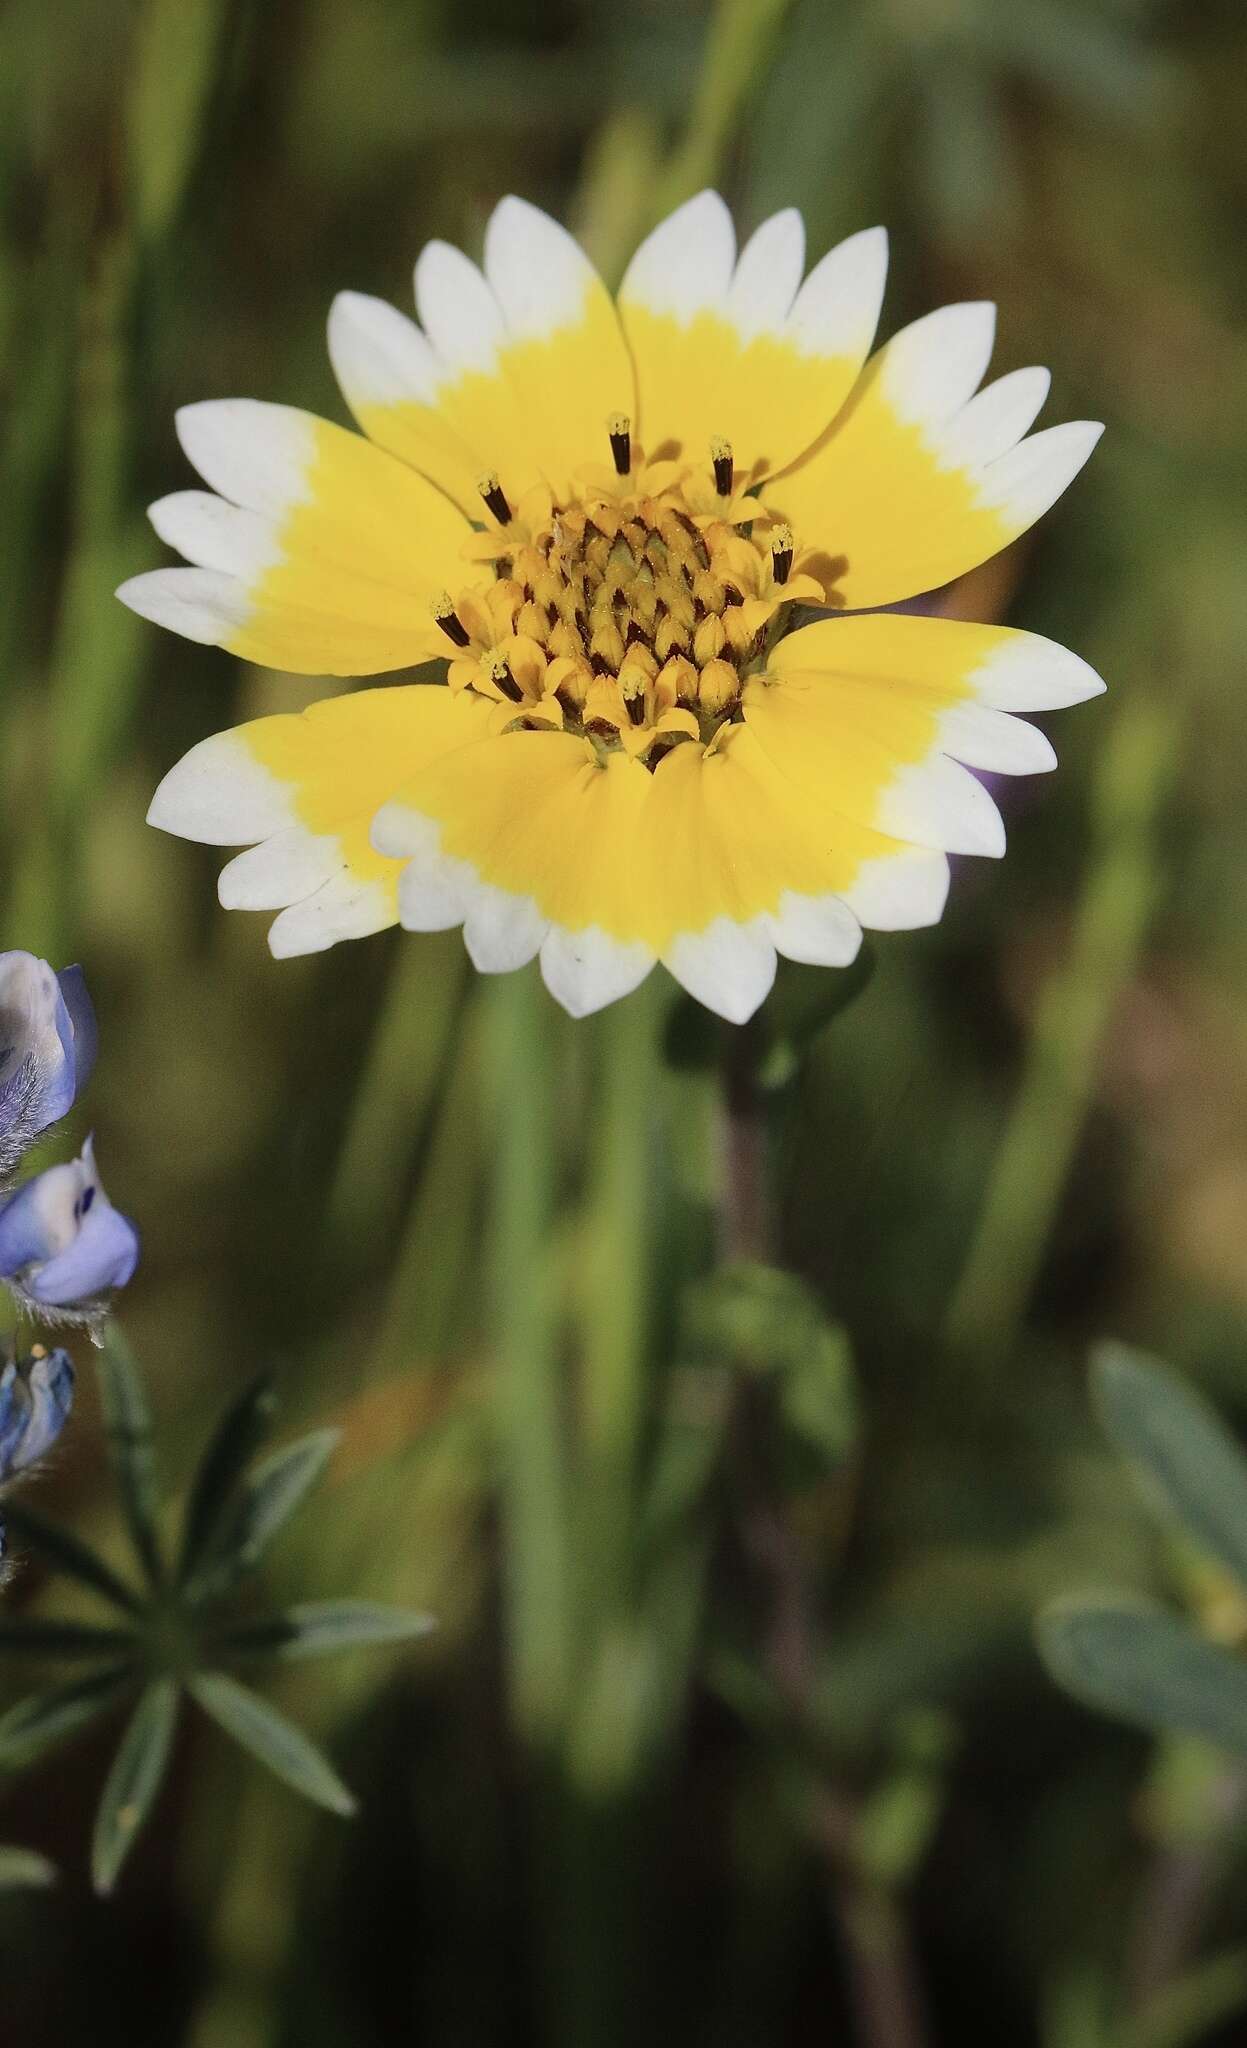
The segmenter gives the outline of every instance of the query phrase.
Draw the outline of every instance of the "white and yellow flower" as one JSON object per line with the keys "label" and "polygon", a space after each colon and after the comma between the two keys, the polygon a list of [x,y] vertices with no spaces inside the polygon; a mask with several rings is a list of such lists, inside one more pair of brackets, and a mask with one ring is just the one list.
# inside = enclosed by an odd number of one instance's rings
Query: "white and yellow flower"
{"label": "white and yellow flower", "polygon": [[[571,236],[523,200],[506,198],[489,220],[482,270],[445,243],[427,246],[415,268],[418,325],[379,300],[343,293],[329,315],[329,351],[360,436],[295,409],[240,400],[191,405],[177,417],[183,447],[211,490],[176,493],[152,507],[153,524],[193,564],[134,578],[119,594],[142,615],[251,661],[304,674],[364,677],[445,657],[451,687],[398,683],[357,691],[205,739],[163,779],[149,815],[165,831],[244,848],[219,879],[225,906],[278,911],[269,943],[283,957],[402,923],[414,931],[460,926],[478,969],[507,972],[538,956],[547,986],[577,1016],[628,993],[660,962],[699,1000],[728,1019],[745,1020],[770,989],[778,955],[835,967],[853,959],[864,926],[891,930],[935,922],[946,898],[949,853],[1001,854],[1001,818],[976,770],[1029,774],[1055,765],[1047,738],[1012,714],[1073,704],[1104,687],[1078,657],[1030,633],[878,611],[961,576],[1027,529],[1088,459],[1101,428],[1081,421],[1028,434],[1048,390],[1047,372],[1023,368],[979,390],[992,347],[992,308],[958,304],[918,320],[870,356],[887,263],[881,229],[850,237],[804,276],[804,228],[792,210],[766,221],[739,254],[725,204],[706,192],[665,220],[634,256],[615,305]],[[796,603],[838,615],[788,631]]]}

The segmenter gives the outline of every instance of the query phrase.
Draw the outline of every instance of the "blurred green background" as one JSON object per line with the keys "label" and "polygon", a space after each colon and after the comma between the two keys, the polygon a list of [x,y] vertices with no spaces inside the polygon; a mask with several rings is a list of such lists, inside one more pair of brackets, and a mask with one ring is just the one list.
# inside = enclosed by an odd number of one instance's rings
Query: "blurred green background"
{"label": "blurred green background", "polygon": [[[89,1736],[2,1792],[1,1833],[58,1861],[56,1891],[0,1896],[0,2043],[615,2048],[634,2042],[1147,2048],[1247,2040],[1247,1844],[1243,1773],[1187,1743],[1151,1744],[1065,1701],[1033,1653],[1032,1614],[1048,1594],[1107,1580],[1185,1598],[1232,1636],[1247,1619],[1162,1544],[1097,1432],[1086,1398],[1087,1343],[1108,1332],[1163,1352],[1247,1423],[1247,926],[1242,915],[1247,743],[1247,18],[1230,0],[132,0],[8,0],[0,20],[0,728],[2,943],[86,963],[104,1046],[88,1107],[111,1196],[142,1225],[145,1261],[125,1306],[176,1496],[222,1400],[261,1364],[278,1368],[287,1424],[340,1423],[343,1447],[268,1574],[277,1596],[357,1594],[432,1608],[442,1625],[428,1643],[301,1668],[269,1689],[327,1744],[363,1799],[354,1825],[306,1811],[200,1723],[184,1727],[171,1784],[113,1902],[93,1903],[83,1875],[91,1811],[114,1735]],[[184,400],[246,394],[343,416],[323,345],[328,300],[345,285],[408,304],[411,261],[433,234],[478,249],[492,203],[513,188],[570,221],[612,279],[655,216],[706,181],[720,184],[744,229],[783,204],[804,209],[812,251],[879,219],[894,237],[884,331],[951,297],[999,300],[998,370],[1039,359],[1055,371],[1048,418],[1103,416],[1110,429],[1087,474],[1036,533],[950,594],[951,610],[1047,631],[1096,663],[1111,694],[1054,722],[1061,772],[1010,792],[1005,863],[961,863],[942,925],[880,942],[875,978],[773,1093],[778,1260],[807,1285],[780,1304],[791,1359],[714,1288],[715,1082],[663,1063],[670,983],[577,1027],[525,975],[499,987],[470,979],[458,936],[384,938],[275,966],[259,920],[218,911],[213,853],[155,835],[142,820],[158,776],[205,732],[319,692],[158,633],[114,604],[116,582],[162,559],[141,508],[191,481],[171,421]],[[84,1345],[81,1406],[38,1504],[94,1538],[117,1541]],[[28,1567],[5,1598],[34,1614],[63,1599]],[[783,1696],[795,1654],[803,1709]]]}

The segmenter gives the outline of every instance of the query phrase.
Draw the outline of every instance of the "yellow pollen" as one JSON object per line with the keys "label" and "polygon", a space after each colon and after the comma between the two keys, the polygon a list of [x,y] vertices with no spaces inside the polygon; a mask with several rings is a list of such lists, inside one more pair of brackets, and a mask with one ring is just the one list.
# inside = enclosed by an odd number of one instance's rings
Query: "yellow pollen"
{"label": "yellow pollen", "polygon": [[[616,478],[589,483],[534,518],[526,496],[512,546],[498,549],[492,584],[438,597],[433,615],[454,645],[475,648],[478,662],[459,665],[479,690],[530,710],[539,696],[558,699],[564,731],[589,738],[600,760],[617,748],[652,769],[667,748],[689,742],[711,745],[724,722],[739,717],[743,685],[763,665],[768,619],[784,604],[781,590],[795,559],[795,541],[787,526],[743,530],[705,512],[704,491],[690,503],[679,480],[647,491],[648,473],[631,443],[631,419],[621,411],[607,419]],[[725,501],[735,491],[734,451],[718,436],[710,446],[716,492]],[[501,526],[512,520],[512,509],[493,472],[480,479],[481,498]],[[511,732],[525,728],[508,717]]]}

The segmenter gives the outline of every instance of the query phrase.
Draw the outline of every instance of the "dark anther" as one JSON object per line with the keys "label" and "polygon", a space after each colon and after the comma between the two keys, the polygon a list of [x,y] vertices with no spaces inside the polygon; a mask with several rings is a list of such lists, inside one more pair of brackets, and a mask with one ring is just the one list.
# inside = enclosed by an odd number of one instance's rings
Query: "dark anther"
{"label": "dark anther", "polygon": [[734,472],[733,453],[730,443],[721,437],[716,437],[710,444],[715,487],[719,497],[729,497],[732,491]]}
{"label": "dark anther", "polygon": [[608,423],[609,438],[616,473],[621,477],[627,477],[631,467],[631,443],[630,420],[625,414],[615,414]]}
{"label": "dark anther", "polygon": [[782,526],[776,533],[771,544],[772,567],[775,584],[782,586],[787,582],[793,562],[793,537],[790,529]]}
{"label": "dark anther", "polygon": [[84,1190],[81,1200],[81,1211],[84,1216],[89,1212],[94,1200],[96,1191],[94,1185],[88,1185]]}
{"label": "dark anther", "polygon": [[462,648],[468,646],[470,636],[458,618],[451,600],[448,595],[444,595],[434,604],[433,615],[436,622],[456,647]]}
{"label": "dark anther", "polygon": [[502,526],[508,525],[512,517],[512,510],[502,489],[496,473],[488,473],[479,480],[477,488],[486,506]]}
{"label": "dark anther", "polygon": [[625,689],[624,694],[625,705],[630,722],[637,728],[645,723],[646,714],[645,691],[643,685],[637,683],[631,690]]}
{"label": "dark anther", "polygon": [[490,676],[499,689],[513,702],[523,702],[523,693],[515,678],[505,657],[495,656],[490,665]]}

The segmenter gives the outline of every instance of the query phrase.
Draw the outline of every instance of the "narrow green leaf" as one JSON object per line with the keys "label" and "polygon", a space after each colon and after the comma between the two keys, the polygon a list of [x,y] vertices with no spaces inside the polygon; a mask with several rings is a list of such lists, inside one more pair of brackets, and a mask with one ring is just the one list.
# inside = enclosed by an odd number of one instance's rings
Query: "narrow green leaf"
{"label": "narrow green leaf", "polygon": [[424,1635],[437,1625],[431,1616],[411,1610],[366,1601],[344,1600],[298,1604],[278,1613],[236,1625],[214,1636],[211,1648],[218,1654],[234,1657],[277,1657],[286,1661],[318,1656],[360,1647],[408,1640]]}
{"label": "narrow green leaf", "polygon": [[213,1550],[188,1583],[187,1592],[199,1600],[215,1596],[234,1578],[256,1566],[270,1542],[320,1476],[341,1435],[337,1429],[329,1428],[316,1431],[262,1461],[247,1478],[221,1523]]}
{"label": "narrow green leaf", "polygon": [[226,1409],[199,1466],[187,1508],[178,1571],[179,1583],[185,1583],[202,1559],[212,1552],[235,1488],[275,1412],[277,1406],[270,1375],[257,1376]]}
{"label": "narrow green leaf", "polygon": [[51,1861],[34,1851],[12,1845],[0,1845],[0,1891],[19,1888],[48,1888],[57,1881],[57,1869]]}
{"label": "narrow green leaf", "polygon": [[164,1579],[157,1524],[157,1493],[151,1418],[141,1377],[129,1347],[116,1324],[109,1322],[98,1361],[102,1401],[112,1460],[134,1548],[150,1583],[158,1587]]}
{"label": "narrow green leaf", "polygon": [[85,1678],[29,1696],[0,1716],[0,1768],[17,1769],[68,1737],[112,1705],[132,1683],[134,1668],[130,1663],[111,1665]]}
{"label": "narrow green leaf", "polygon": [[1039,1647],[1048,1669],[1057,1682],[1088,1705],[1150,1730],[1164,1729],[1195,1735],[1234,1751],[1247,1751],[1247,1663],[1202,1639],[1178,1619],[1146,1603],[1089,1599],[1058,1600],[1043,1611],[1038,1624]]}
{"label": "narrow green leaf", "polygon": [[192,1695],[221,1728],[290,1787],[315,1803],[347,1818],[356,1812],[356,1801],[322,1753],[293,1723],[260,1697],[222,1673],[198,1673],[187,1682]]}
{"label": "narrow green leaf", "polygon": [[103,1560],[77,1538],[58,1526],[49,1523],[18,1500],[5,1499],[3,1519],[10,1533],[36,1550],[55,1568],[98,1592],[113,1605],[135,1615],[143,1610],[141,1597]]}
{"label": "narrow green leaf", "polygon": [[20,1656],[59,1659],[101,1658],[128,1654],[137,1649],[138,1637],[134,1631],[36,1617],[28,1619],[0,1620],[0,1656]]}
{"label": "narrow green leaf", "polygon": [[1147,1498],[1164,1513],[1177,1522],[1199,1547],[1221,1563],[1243,1587],[1247,1587],[1247,1458],[1209,1404],[1165,1365],[1115,1342],[1099,1347],[1093,1357],[1092,1382],[1095,1400],[1105,1431],[1133,1469]]}
{"label": "narrow green leaf", "polygon": [[98,1895],[110,1893],[125,1860],[154,1803],[165,1774],[172,1746],[180,1695],[176,1681],[164,1677],[147,1685],[127,1728],[106,1781],[96,1817],[92,1848],[92,1882]]}

